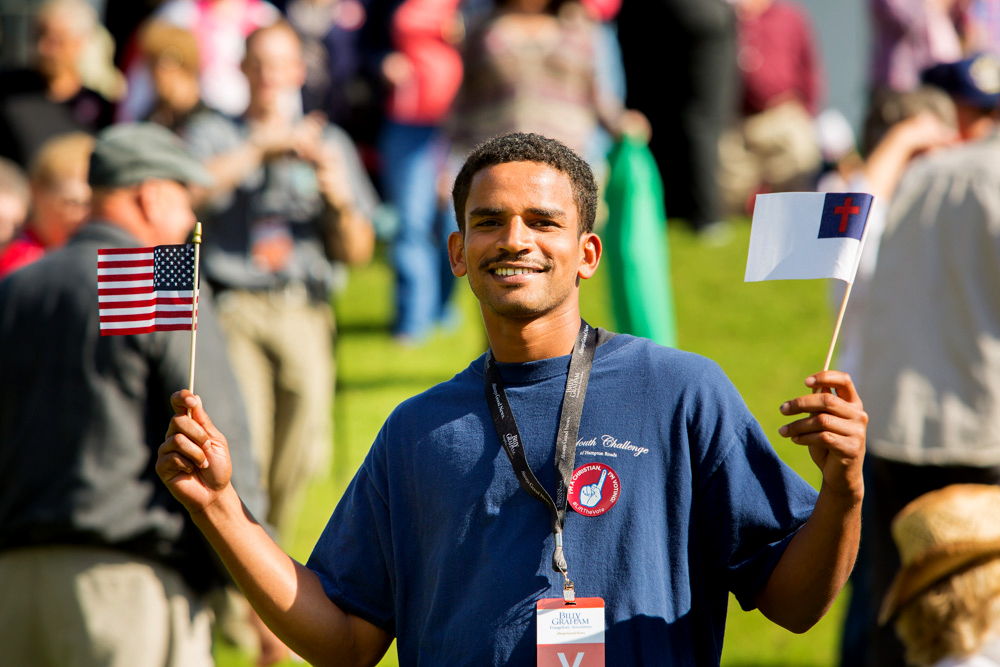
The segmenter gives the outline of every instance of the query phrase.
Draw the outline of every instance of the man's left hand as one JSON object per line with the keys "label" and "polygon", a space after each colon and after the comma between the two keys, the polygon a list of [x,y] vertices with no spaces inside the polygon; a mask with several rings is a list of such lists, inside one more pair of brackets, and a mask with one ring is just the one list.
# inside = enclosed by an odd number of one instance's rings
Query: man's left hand
{"label": "man's left hand", "polygon": [[803,414],[807,416],[782,427],[778,432],[796,444],[808,446],[812,458],[822,472],[824,485],[834,493],[859,499],[863,496],[862,466],[865,450],[866,427],[869,419],[849,374],[838,371],[824,371],[806,378],[805,383],[814,393],[789,400],[780,407],[781,413],[788,416]]}

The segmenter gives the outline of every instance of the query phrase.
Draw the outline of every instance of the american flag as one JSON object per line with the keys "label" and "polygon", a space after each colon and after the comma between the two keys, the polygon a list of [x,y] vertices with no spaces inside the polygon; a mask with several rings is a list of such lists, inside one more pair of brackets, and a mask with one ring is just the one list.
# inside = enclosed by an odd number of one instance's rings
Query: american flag
{"label": "american flag", "polygon": [[195,245],[188,244],[138,248],[98,249],[98,287],[101,336],[149,333],[153,331],[192,330],[192,303],[194,284]]}

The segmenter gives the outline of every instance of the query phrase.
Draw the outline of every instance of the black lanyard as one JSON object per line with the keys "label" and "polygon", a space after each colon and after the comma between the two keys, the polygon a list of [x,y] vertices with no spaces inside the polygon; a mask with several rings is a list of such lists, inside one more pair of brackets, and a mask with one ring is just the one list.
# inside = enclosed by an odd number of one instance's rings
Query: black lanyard
{"label": "black lanyard", "polygon": [[521,487],[548,507],[551,515],[551,526],[556,541],[552,561],[554,570],[564,575],[567,590],[572,591],[572,583],[568,577],[568,568],[562,545],[562,534],[567,506],[567,492],[575,461],[576,445],[586,390],[597,344],[597,332],[581,319],[581,325],[572,353],[562,405],[556,443],[555,460],[557,475],[556,496],[555,501],[538,481],[527,461],[522,440],[499,373],[493,360],[491,349],[486,353],[484,369],[486,396],[498,438],[511,463]]}

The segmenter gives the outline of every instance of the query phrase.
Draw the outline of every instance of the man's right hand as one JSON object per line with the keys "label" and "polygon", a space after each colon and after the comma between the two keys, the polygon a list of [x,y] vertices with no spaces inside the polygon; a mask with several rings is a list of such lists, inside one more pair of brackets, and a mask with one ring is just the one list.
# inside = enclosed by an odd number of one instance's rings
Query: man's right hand
{"label": "man's right hand", "polygon": [[228,444],[224,435],[215,428],[204,409],[200,398],[186,389],[171,395],[171,405],[175,412],[166,434],[166,441],[159,447],[156,472],[174,496],[191,513],[200,512],[215,502],[230,482],[232,470]]}
{"label": "man's right hand", "polygon": [[[230,482],[231,466],[226,438],[214,427],[199,398],[186,389],[170,396],[174,412],[165,441],[159,448],[156,473],[189,512],[261,619],[285,645],[313,665],[376,665],[389,647],[393,636],[366,620],[343,611],[327,596],[318,575],[285,554],[243,506]],[[268,660],[275,656],[269,652],[264,657]]]}

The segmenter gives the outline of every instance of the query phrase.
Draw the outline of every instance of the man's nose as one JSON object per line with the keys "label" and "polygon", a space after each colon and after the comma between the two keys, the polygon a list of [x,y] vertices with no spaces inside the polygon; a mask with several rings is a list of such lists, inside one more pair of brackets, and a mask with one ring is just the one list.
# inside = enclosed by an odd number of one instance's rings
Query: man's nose
{"label": "man's nose", "polygon": [[532,236],[532,230],[520,216],[513,216],[504,227],[504,232],[499,241],[500,247],[511,252],[519,252],[530,247]]}

